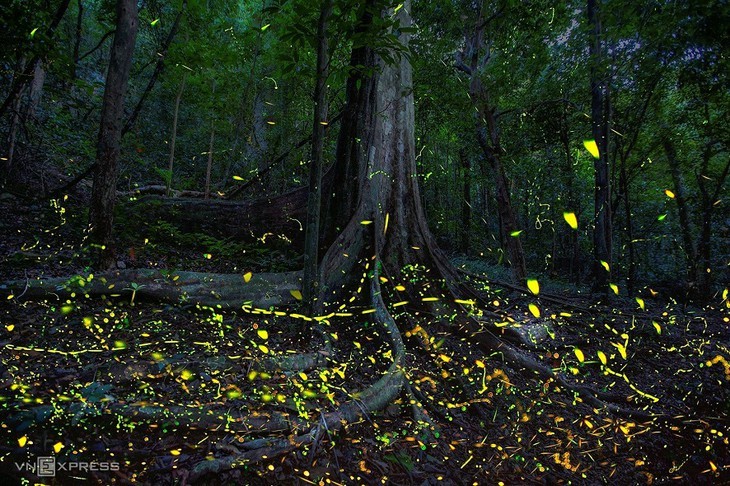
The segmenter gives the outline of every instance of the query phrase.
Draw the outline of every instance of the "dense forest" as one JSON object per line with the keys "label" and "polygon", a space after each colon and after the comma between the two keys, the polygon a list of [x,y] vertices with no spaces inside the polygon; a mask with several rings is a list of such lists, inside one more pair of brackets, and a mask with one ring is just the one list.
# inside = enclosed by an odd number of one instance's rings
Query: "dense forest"
{"label": "dense forest", "polygon": [[670,482],[712,484],[730,480],[730,115],[730,4],[724,0],[583,0],[558,3],[539,0],[175,0],[8,0],[0,3],[0,418],[0,484],[648,484]]}

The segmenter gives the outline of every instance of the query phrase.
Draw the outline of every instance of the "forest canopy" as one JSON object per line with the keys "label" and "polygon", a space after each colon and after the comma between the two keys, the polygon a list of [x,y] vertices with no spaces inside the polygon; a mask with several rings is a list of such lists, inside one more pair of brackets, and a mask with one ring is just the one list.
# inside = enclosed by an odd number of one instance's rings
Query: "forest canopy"
{"label": "forest canopy", "polygon": [[730,299],[730,213],[727,200],[730,159],[729,21],[728,2],[589,0],[561,3],[534,1],[246,0],[25,0],[0,4],[0,211],[0,342],[0,478],[27,483],[53,476],[64,485],[80,478],[98,483],[225,484],[288,482],[321,484],[579,482],[717,481],[730,476]]}

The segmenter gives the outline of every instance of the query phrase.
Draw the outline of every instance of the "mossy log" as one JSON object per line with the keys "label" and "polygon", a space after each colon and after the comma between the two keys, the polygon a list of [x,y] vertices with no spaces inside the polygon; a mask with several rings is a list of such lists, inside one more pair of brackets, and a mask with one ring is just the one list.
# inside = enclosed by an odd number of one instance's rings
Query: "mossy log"
{"label": "mossy log", "polygon": [[0,293],[6,296],[12,295],[18,298],[50,297],[67,298],[73,293],[78,294],[121,296],[138,299],[145,297],[175,304],[187,302],[224,308],[238,308],[247,303],[251,306],[265,308],[293,303],[295,300],[290,291],[300,290],[301,272],[265,273],[254,274],[247,283],[242,274],[218,274],[182,271],[168,271],[156,269],[127,269],[93,275],[43,279],[9,281],[0,285]]}

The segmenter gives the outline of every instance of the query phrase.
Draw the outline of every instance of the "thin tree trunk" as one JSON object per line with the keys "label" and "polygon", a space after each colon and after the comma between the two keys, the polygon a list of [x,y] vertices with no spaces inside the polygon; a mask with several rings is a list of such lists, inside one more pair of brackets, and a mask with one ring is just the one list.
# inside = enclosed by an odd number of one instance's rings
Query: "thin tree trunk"
{"label": "thin tree trunk", "polygon": [[471,201],[471,163],[466,153],[466,149],[462,148],[459,153],[461,164],[463,171],[463,195],[461,203],[461,224],[460,231],[461,235],[460,242],[461,252],[465,254],[469,252],[471,232],[471,214],[472,210]]}
{"label": "thin tree trunk", "polygon": [[619,182],[620,186],[620,191],[623,197],[624,203],[627,245],[629,253],[629,257],[627,281],[627,285],[629,294],[633,295],[635,291],[636,265],[636,255],[633,234],[633,227],[628,178],[626,168],[626,161],[624,157],[621,157],[620,176]]}
{"label": "thin tree trunk", "polygon": [[[0,117],[2,117],[24,87],[27,82],[32,78],[32,74],[36,64],[42,57],[37,53],[28,63],[25,69],[21,75],[14,78],[7,96],[0,107]],[[71,0],[61,0],[59,5],[54,14],[53,18],[46,31],[46,38],[51,40],[69,5]]]}
{"label": "thin tree trunk", "polygon": [[[208,199],[210,192],[210,182],[212,169],[215,132],[215,108],[211,107],[211,126],[206,170],[206,176],[204,194],[204,199]],[[214,78],[212,81],[212,97],[215,98],[216,84]]]}
{"label": "thin tree trunk", "polygon": [[673,143],[669,138],[665,136],[663,141],[663,145],[665,152],[670,173],[672,177],[675,199],[678,208],[680,227],[684,250],[687,262],[686,264],[687,272],[686,279],[689,286],[695,285],[697,281],[697,254],[693,239],[693,229],[687,203],[685,184],[680,169],[675,147]]}
{"label": "thin tree trunk", "polygon": [[171,134],[170,151],[166,184],[166,192],[169,197],[173,176],[176,143],[180,103],[184,91],[187,75],[184,74],[176,96],[174,108],[172,133]]}
{"label": "thin tree trunk", "polygon": [[131,129],[139,115],[146,99],[152,90],[164,68],[164,62],[170,46],[179,28],[180,22],[187,5],[187,0],[183,0],[182,5],[167,36],[158,53],[157,52],[158,59],[154,70],[143,93],[134,108],[132,113],[124,125],[122,132],[122,137]]}
{"label": "thin tree trunk", "polygon": [[124,102],[138,27],[137,8],[137,0],[118,0],[116,9],[117,15],[117,27],[112,46],[103,100],[100,127],[97,146],[97,165],[94,176],[89,217],[92,243],[100,246],[100,251],[97,265],[102,268],[109,267],[114,263],[113,234],[113,216],[116,199],[117,166],[120,152],[121,124],[124,108]]}
{"label": "thin tree trunk", "polygon": [[[609,140],[609,127],[608,92],[605,69],[601,67],[603,58],[601,44],[601,27],[598,4],[601,0],[588,0],[587,12],[589,24],[591,28],[589,49],[591,66],[590,71],[591,105],[592,134],[598,148],[599,156],[594,160],[595,178],[595,185],[594,204],[595,212],[593,236],[594,256],[593,274],[594,290],[606,292],[611,278],[612,250],[611,200],[610,175],[608,154]],[[607,263],[608,270],[602,263]]]}
{"label": "thin tree trunk", "polygon": [[[699,240],[697,246],[697,257],[696,268],[697,282],[696,289],[689,289],[692,297],[702,301],[708,301],[712,294],[713,275],[711,269],[711,245],[714,210],[720,201],[720,196],[730,171],[730,157],[726,162],[723,170],[717,177],[711,178],[707,175],[710,161],[714,155],[712,148],[713,142],[710,142],[706,147],[702,156],[702,165],[700,170],[696,175],[701,198],[700,204],[701,208],[701,228]],[[713,179],[717,182],[713,191],[708,186],[708,181]]]}
{"label": "thin tree trunk", "polygon": [[[8,148],[4,163],[4,170],[3,175],[5,181],[10,181],[13,177],[15,150],[18,128],[20,121],[20,109],[22,101],[23,89],[21,88],[13,102],[12,107],[10,127],[7,140]],[[20,59],[15,76],[20,76],[25,71],[26,65],[26,57],[24,54]]]}
{"label": "thin tree trunk", "polygon": [[326,84],[328,76],[329,54],[327,31],[328,22],[333,6],[333,0],[322,0],[317,30],[317,70],[314,94],[314,101],[315,105],[313,121],[312,150],[310,172],[306,230],[305,238],[303,296],[305,304],[309,306],[309,310],[312,314],[318,306],[316,300],[319,293],[319,276],[318,272],[320,235],[320,222],[324,140],[328,109]]}
{"label": "thin tree trunk", "polygon": [[210,193],[210,184],[212,167],[213,159],[213,153],[215,134],[215,120],[213,117],[211,120],[211,125],[209,145],[207,161],[206,176],[205,187],[205,191],[204,198],[208,200]]}
{"label": "thin tree trunk", "polygon": [[[470,75],[469,94],[476,111],[476,128],[477,140],[492,171],[496,187],[497,208],[500,216],[500,232],[502,236],[502,244],[507,254],[515,283],[523,284],[527,275],[524,253],[520,239],[512,236],[518,229],[517,219],[510,195],[510,185],[501,159],[503,150],[500,144],[500,136],[494,107],[490,105],[489,96],[480,79],[480,71],[489,57],[489,49],[484,40],[484,30],[497,14],[489,19],[483,19],[481,9],[470,38],[467,38],[465,51],[457,53],[456,67]],[[466,60],[465,55],[470,56]]]}
{"label": "thin tree trunk", "polygon": [[71,69],[71,80],[75,80],[77,76],[77,72],[80,53],[80,46],[82,38],[83,12],[84,14],[83,4],[83,0],[78,0],[77,4],[78,6],[73,51]]}
{"label": "thin tree trunk", "polygon": [[35,66],[28,99],[28,104],[25,110],[25,118],[28,119],[34,118],[42,96],[46,76],[46,72],[43,61],[39,61]]}

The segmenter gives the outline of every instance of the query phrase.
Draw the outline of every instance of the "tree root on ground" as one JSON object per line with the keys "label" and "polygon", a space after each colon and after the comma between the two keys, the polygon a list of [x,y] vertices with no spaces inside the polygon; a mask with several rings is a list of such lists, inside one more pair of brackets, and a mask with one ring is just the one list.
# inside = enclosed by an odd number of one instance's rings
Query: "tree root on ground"
{"label": "tree root on ground", "polygon": [[197,464],[190,472],[189,479],[194,481],[208,474],[215,474],[245,464],[276,457],[307,445],[315,445],[323,433],[330,434],[372,412],[383,408],[400,394],[405,384],[405,376],[402,368],[405,355],[405,347],[398,327],[383,302],[376,270],[376,275],[371,281],[371,293],[375,319],[378,324],[384,326],[391,341],[393,362],[383,376],[369,387],[356,394],[354,398],[340,405],[336,410],[322,413],[317,424],[312,426],[306,433],[298,435],[293,434],[286,438],[275,439],[270,442],[262,442],[263,447],[246,451],[239,454],[206,460]]}
{"label": "tree root on ground", "polygon": [[[399,328],[383,301],[378,274],[378,266],[374,264],[374,275],[370,280],[370,295],[374,321],[385,328],[392,350],[393,361],[386,372],[375,382],[333,410],[321,412],[316,423],[307,422],[282,412],[232,415],[206,406],[187,407],[140,403],[130,404],[116,403],[102,405],[102,414],[118,414],[137,420],[156,420],[183,419],[202,428],[221,428],[255,437],[253,440],[219,449],[234,453],[219,457],[212,456],[192,466],[187,479],[191,481],[243,465],[279,456],[305,446],[317,447],[324,434],[330,434],[370,413],[384,408],[405,391],[413,408],[414,418],[420,422],[433,424],[425,410],[424,395],[410,385],[404,370],[405,348]],[[254,275],[247,284],[242,275],[221,275],[190,272],[163,272],[159,270],[125,270],[92,277],[60,278],[36,281],[15,281],[4,284],[0,289],[10,293],[25,289],[25,297],[69,297],[73,294],[142,296],[174,303],[183,301],[225,308],[239,308],[246,300],[257,306],[277,305],[294,301],[290,291],[298,288],[299,273]],[[665,415],[638,411],[602,400],[601,394],[587,386],[575,383],[499,337],[472,316],[462,316],[459,325],[449,325],[450,330],[478,345],[484,356],[497,358],[515,369],[528,371],[547,381],[551,381],[595,410],[644,421],[672,420]],[[332,347],[325,338],[325,349],[317,352],[278,357],[268,357],[258,363],[265,370],[287,372],[325,367],[332,354]],[[431,353],[427,341],[422,341],[424,356]],[[458,373],[452,373],[460,385],[468,389],[470,384],[458,380]],[[220,415],[229,415],[228,423],[220,419]]]}

